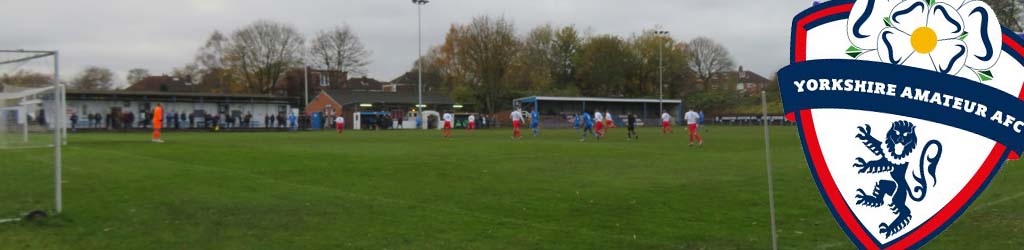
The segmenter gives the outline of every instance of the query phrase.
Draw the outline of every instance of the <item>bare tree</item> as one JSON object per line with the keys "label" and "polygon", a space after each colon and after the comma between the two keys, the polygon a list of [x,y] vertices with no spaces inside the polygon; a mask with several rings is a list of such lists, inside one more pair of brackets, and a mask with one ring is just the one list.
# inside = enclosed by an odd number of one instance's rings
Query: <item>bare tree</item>
{"label": "bare tree", "polygon": [[194,62],[179,68],[175,69],[175,74],[180,78],[189,80],[192,85],[201,85],[203,91],[222,93],[230,92],[231,87],[237,87],[233,75],[235,71],[228,67],[228,57],[227,50],[230,45],[230,40],[219,31],[215,30],[208,38],[206,42],[197,52]]}
{"label": "bare tree", "polygon": [[692,40],[687,47],[689,58],[689,66],[694,71],[701,82],[705,90],[711,89],[713,77],[734,67],[734,63],[727,49],[710,38],[704,37],[699,37]]}
{"label": "bare tree", "polygon": [[310,61],[316,68],[337,71],[348,72],[353,74],[366,75],[366,66],[370,63],[369,58],[372,52],[368,51],[364,46],[356,34],[346,25],[328,30],[323,30],[317,33],[315,38],[311,42],[309,51]]}
{"label": "bare tree", "polygon": [[110,69],[94,66],[90,66],[76,76],[71,83],[71,88],[81,90],[109,90],[113,88],[113,79],[115,78],[114,74]]}
{"label": "bare tree", "polygon": [[492,112],[497,110],[497,102],[507,90],[504,81],[507,74],[520,47],[519,42],[515,35],[514,23],[504,18],[494,18],[487,16],[481,16],[473,19],[471,23],[461,27],[457,36],[458,40],[456,53],[457,61],[465,70],[468,74],[468,83],[476,92],[475,96],[478,102],[482,104],[485,111]]}
{"label": "bare tree", "polygon": [[171,75],[176,78],[178,78],[190,84],[196,84],[203,78],[204,74],[204,70],[200,68],[199,64],[193,63],[189,63],[182,67],[174,68]]}
{"label": "bare tree", "polygon": [[126,77],[127,82],[129,85],[133,85],[138,82],[150,76],[150,72],[146,69],[138,68],[133,69],[129,70],[128,74]]}
{"label": "bare tree", "polygon": [[302,61],[304,38],[295,28],[290,25],[268,21],[258,21],[234,32],[231,37],[230,42],[225,51],[225,66],[234,70],[239,77],[243,88],[250,93],[270,93],[277,84],[280,78],[289,70],[300,65]]}
{"label": "bare tree", "polygon": [[209,37],[203,47],[200,48],[196,56],[195,61],[198,65],[206,69],[220,69],[225,67],[225,51],[230,42],[227,37],[220,32],[215,30]]}

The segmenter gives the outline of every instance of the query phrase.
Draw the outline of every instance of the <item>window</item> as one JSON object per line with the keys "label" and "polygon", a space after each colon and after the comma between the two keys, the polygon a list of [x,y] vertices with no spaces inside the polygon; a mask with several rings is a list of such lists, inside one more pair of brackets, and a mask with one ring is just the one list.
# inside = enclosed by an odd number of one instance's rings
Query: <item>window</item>
{"label": "window", "polygon": [[330,76],[328,75],[321,75],[320,80],[320,86],[323,87],[328,87],[330,84]]}

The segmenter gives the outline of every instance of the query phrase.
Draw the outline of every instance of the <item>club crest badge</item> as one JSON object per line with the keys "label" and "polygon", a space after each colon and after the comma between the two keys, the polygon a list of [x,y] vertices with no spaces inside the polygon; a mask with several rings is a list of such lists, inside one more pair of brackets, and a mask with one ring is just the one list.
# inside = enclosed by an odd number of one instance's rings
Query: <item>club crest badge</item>
{"label": "club crest badge", "polygon": [[981,0],[837,0],[818,4],[798,14],[793,21],[790,65],[779,71],[779,82],[787,118],[797,123],[809,167],[825,202],[841,227],[858,247],[864,249],[918,249],[952,224],[980,194],[1007,159],[1017,159],[1024,146],[1024,40],[1000,25],[992,8]]}

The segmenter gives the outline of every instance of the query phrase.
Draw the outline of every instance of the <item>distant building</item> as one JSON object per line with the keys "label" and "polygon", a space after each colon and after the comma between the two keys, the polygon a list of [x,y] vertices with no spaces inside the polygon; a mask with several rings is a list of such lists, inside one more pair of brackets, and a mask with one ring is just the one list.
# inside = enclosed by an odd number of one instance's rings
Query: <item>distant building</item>
{"label": "distant building", "polygon": [[519,107],[526,111],[537,111],[541,116],[555,117],[555,119],[542,119],[545,127],[561,127],[572,126],[562,117],[581,113],[585,111],[592,114],[596,111],[609,112],[613,114],[617,124],[622,125],[628,113],[633,113],[640,120],[647,124],[659,124],[660,116],[663,111],[671,114],[679,122],[681,118],[683,110],[682,100],[676,99],[666,99],[622,98],[590,97],[565,97],[543,96],[529,96],[513,100],[513,106]]}
{"label": "distant building", "polygon": [[736,74],[735,80],[736,84],[736,90],[743,93],[750,94],[756,94],[760,93],[763,88],[768,84],[774,84],[771,80],[751,71],[745,71],[742,66],[738,68],[740,69],[732,74]]}
{"label": "distant building", "polygon": [[384,86],[391,84],[386,82],[382,82],[378,80],[364,76],[357,78],[350,78],[347,83],[339,89],[372,92],[380,92],[385,91]]}
{"label": "distant building", "polygon": [[[416,105],[419,101],[419,96],[416,91],[383,91],[391,84],[381,84],[381,89],[375,90],[349,89],[336,89],[323,91],[310,100],[304,112],[311,113],[320,113],[327,117],[342,115],[346,121],[351,121],[347,125],[350,129],[356,120],[354,114],[358,113],[363,117],[384,115],[393,117],[395,121],[403,124],[403,128],[414,128],[416,121],[411,118],[415,116]],[[437,92],[423,92],[423,111],[433,111],[440,112],[451,110],[456,112],[468,108],[460,105],[447,95]],[[428,120],[435,121],[437,117],[428,115]],[[371,121],[363,118],[360,122]],[[432,129],[434,123],[429,123]]]}
{"label": "distant building", "polygon": [[[341,71],[321,70],[297,68],[285,73],[273,90],[273,94],[279,96],[289,96],[293,97],[304,98],[304,91],[308,91],[310,98],[322,91],[334,89],[343,89],[347,88],[349,84],[348,73]],[[308,86],[304,86],[306,83],[308,77]],[[303,74],[308,72],[308,76]]]}
{"label": "distant building", "polygon": [[192,85],[191,87],[190,79],[183,79],[166,75],[160,76],[149,76],[133,84],[124,90],[126,91],[135,92],[175,92],[179,93],[196,92]]}
{"label": "distant building", "polygon": [[[142,114],[151,111],[158,102],[163,105],[165,114],[179,114],[202,116],[206,114],[218,114],[239,117],[246,114],[253,114],[252,126],[262,128],[264,119],[267,115],[287,114],[288,110],[300,104],[299,99],[287,97],[278,97],[263,95],[218,94],[177,92],[125,91],[92,91],[70,90],[66,94],[68,110],[83,117],[89,114],[99,114],[105,117],[112,115],[119,116],[125,113],[131,113],[138,117],[137,121],[141,121]],[[78,127],[92,127],[86,119],[80,119]],[[120,123],[111,126],[119,127]]]}
{"label": "distant building", "polygon": [[[413,90],[418,89],[419,82],[419,72],[415,71],[410,71],[392,80],[391,83],[395,84],[402,88],[409,88]],[[432,73],[428,72],[423,72],[422,78],[423,88],[424,92],[439,90],[441,86],[439,85],[442,81],[441,77],[437,74]]]}
{"label": "distant building", "polygon": [[[768,79],[754,72],[745,70],[741,65],[736,71],[727,71],[716,74],[711,77],[711,82],[716,83],[711,85],[712,89],[721,89],[734,90],[749,95],[758,93],[768,84],[775,84]],[[702,83],[699,80],[698,84]]]}

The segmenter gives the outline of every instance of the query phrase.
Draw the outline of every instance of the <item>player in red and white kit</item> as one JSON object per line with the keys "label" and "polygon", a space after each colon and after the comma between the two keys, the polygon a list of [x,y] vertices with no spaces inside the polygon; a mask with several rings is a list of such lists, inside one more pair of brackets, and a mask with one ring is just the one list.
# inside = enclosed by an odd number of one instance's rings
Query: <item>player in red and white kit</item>
{"label": "player in red and white kit", "polygon": [[444,122],[443,126],[443,130],[442,132],[444,137],[447,139],[452,137],[452,126],[454,118],[453,114],[449,112],[445,112],[442,117]]}
{"label": "player in red and white kit", "polygon": [[598,110],[596,110],[594,114],[594,126],[595,124],[594,130],[599,140],[604,137],[605,129],[605,119],[603,113]]}
{"label": "player in red and white kit", "polygon": [[344,115],[339,114],[334,120],[338,134],[340,135],[343,133],[345,122],[345,118],[342,116]]}
{"label": "player in red and white kit", "polygon": [[513,139],[521,139],[522,135],[520,129],[521,124],[523,119],[522,111],[519,109],[515,109],[510,115],[513,125]]}
{"label": "player in red and white kit", "polygon": [[475,131],[476,127],[476,121],[475,123],[476,118],[475,115],[471,114],[468,117],[468,124],[466,128],[467,131]]}
{"label": "player in red and white kit", "polygon": [[694,139],[696,138],[699,146],[703,146],[703,142],[697,130],[698,128],[698,122],[700,118],[699,114],[691,109],[685,113],[684,117],[687,123],[690,137],[689,146],[693,146]]}
{"label": "player in red and white kit", "polygon": [[672,133],[671,121],[671,117],[667,111],[663,111],[662,116],[661,114],[662,126],[662,132],[665,133]]}

